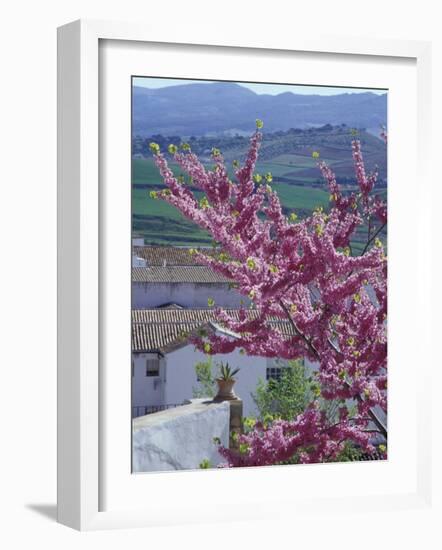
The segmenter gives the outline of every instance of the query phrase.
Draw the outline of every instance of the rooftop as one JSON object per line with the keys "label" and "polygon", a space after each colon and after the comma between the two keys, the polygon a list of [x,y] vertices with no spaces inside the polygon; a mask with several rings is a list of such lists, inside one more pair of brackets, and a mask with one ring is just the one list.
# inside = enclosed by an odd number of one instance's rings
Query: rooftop
{"label": "rooftop", "polygon": [[222,275],[215,272],[207,266],[197,265],[192,265],[184,266],[176,265],[164,267],[159,266],[145,267],[132,267],[132,281],[142,283],[185,283],[226,284],[232,281]]}
{"label": "rooftop", "polygon": [[[132,310],[132,351],[137,353],[146,352],[166,352],[187,343],[189,334],[196,331],[200,328],[208,326],[215,330],[222,329],[217,319],[216,312],[212,309],[144,309],[140,310]],[[289,337],[294,335],[294,331],[288,321],[276,318],[269,318],[268,322],[280,330]],[[228,309],[227,312],[234,318],[239,319],[239,309]],[[257,315],[256,311],[251,310],[247,313],[253,318]]]}
{"label": "rooftop", "polygon": [[[146,260],[149,266],[190,266],[203,265],[189,252],[190,248],[186,247],[161,246],[133,246],[133,254]],[[213,254],[213,248],[205,248],[203,249],[197,249],[202,251],[206,254]]]}

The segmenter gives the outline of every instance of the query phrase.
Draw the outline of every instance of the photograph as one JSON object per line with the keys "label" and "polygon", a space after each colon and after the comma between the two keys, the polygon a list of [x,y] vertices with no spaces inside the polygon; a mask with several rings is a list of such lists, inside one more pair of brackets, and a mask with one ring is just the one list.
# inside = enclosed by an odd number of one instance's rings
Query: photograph
{"label": "photograph", "polygon": [[131,216],[131,308],[132,352],[126,375],[131,376],[132,473],[185,470],[388,460],[387,397],[387,117],[388,90],[286,83],[192,80],[133,74],[131,81]]}

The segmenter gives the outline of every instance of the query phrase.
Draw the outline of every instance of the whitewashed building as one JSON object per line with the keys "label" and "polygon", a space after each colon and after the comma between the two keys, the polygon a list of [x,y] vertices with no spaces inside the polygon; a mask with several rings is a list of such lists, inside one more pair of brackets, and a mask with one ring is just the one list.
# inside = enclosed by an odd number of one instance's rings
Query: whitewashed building
{"label": "whitewashed building", "polygon": [[225,307],[236,308],[249,301],[231,288],[231,282],[220,274],[214,272],[206,266],[153,266],[149,267],[132,267],[132,308],[137,309],[161,307],[170,303],[174,303],[185,308],[198,308],[207,307],[209,297],[213,299],[216,304]]}
{"label": "whitewashed building", "polygon": [[[227,334],[222,326],[217,325],[214,311],[208,307],[208,297],[212,298],[217,306],[225,308],[233,315],[237,315],[240,305],[250,303],[234,289],[231,281],[198,262],[188,249],[183,247],[139,246],[133,245],[132,274],[132,398],[133,416],[138,416],[179,405],[195,396],[193,391],[199,387],[195,369],[197,363],[207,361],[209,357],[196,349],[187,336],[183,338],[183,333],[189,335],[202,328]],[[227,361],[234,368],[240,367],[234,391],[243,399],[245,417],[257,413],[252,396],[260,379],[266,380],[277,377],[284,363],[275,359],[249,356],[236,350],[228,355],[216,355],[211,358],[213,373],[217,373],[217,364]],[[290,335],[292,329],[286,321],[279,321]],[[205,253],[213,253],[213,249],[205,249]],[[229,332],[228,337],[236,337]]]}
{"label": "whitewashed building", "polygon": [[[178,405],[194,397],[194,389],[199,387],[194,365],[208,360],[208,356],[195,348],[188,338],[202,328],[234,338],[235,336],[216,323],[213,310],[205,309],[183,309],[179,308],[133,310],[132,315],[133,330],[132,335],[133,361],[132,367],[133,387],[132,399],[133,417]],[[240,367],[240,371],[236,376],[235,392],[243,400],[244,416],[255,415],[257,411],[252,397],[260,378],[264,380],[277,377],[283,363],[271,358],[242,355],[238,349],[227,355],[214,355],[211,360],[215,375],[219,361],[227,362],[234,368]],[[289,332],[291,327],[283,321],[280,322]],[[236,310],[228,310],[233,316]]]}
{"label": "whitewashed building", "polygon": [[[213,299],[217,305],[232,308],[238,308],[243,303],[248,303],[249,299],[242,296],[232,288],[232,281],[198,262],[189,252],[189,248],[172,247],[145,246],[133,248],[132,275],[132,308],[136,309],[160,307],[172,303],[187,308],[202,308],[207,307],[209,297]],[[206,252],[212,252],[209,248]]]}

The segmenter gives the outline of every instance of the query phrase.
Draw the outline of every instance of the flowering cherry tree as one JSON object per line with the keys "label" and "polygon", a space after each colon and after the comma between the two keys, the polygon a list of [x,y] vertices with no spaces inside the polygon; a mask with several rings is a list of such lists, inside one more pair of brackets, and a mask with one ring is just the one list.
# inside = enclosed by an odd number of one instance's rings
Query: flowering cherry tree
{"label": "flowering cherry tree", "polygon": [[[186,217],[210,233],[217,244],[216,253],[207,254],[200,250],[191,251],[202,262],[215,271],[231,279],[250,304],[241,307],[239,317],[234,318],[211,302],[221,323],[236,334],[236,338],[214,334],[194,339],[195,346],[209,354],[228,353],[239,347],[246,354],[289,359],[307,358],[316,364],[316,396],[304,412],[292,420],[276,420],[265,425],[260,422],[239,438],[240,451],[220,448],[228,466],[273,465],[295,457],[300,462],[319,462],[336,458],[347,442],[354,442],[367,452],[375,450],[372,443],[374,435],[387,439],[387,431],[378,413],[387,409],[387,262],[380,236],[387,223],[386,203],[373,193],[378,173],[366,173],[360,142],[355,138],[351,143],[358,190],[354,192],[343,192],[331,168],[324,161],[317,161],[330,193],[330,207],[326,212],[320,207],[305,219],[298,219],[296,213],[285,215],[276,191],[272,187],[272,176],[254,173],[262,137],[262,122],[257,119],[257,129],[252,137],[244,164],[234,163],[234,182],[230,178],[221,152],[217,148],[212,151],[213,167],[208,170],[186,144],[168,146],[172,158],[191,179],[192,188],[198,189],[198,197],[181,178],[175,177],[158,145],[153,142],[150,146],[166,189],[151,192],[152,197],[162,199],[175,207]],[[325,400],[339,400],[338,417],[331,420],[319,404]],[[354,255],[351,242],[356,230],[366,235],[366,243],[360,255]],[[385,455],[386,447],[383,443],[380,448]]]}

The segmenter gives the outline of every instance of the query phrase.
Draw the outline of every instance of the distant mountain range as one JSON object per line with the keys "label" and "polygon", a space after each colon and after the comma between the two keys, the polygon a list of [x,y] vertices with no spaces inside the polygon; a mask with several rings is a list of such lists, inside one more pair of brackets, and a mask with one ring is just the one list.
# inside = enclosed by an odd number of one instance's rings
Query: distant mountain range
{"label": "distant mountain range", "polygon": [[362,93],[346,93],[328,96],[320,95],[304,95],[287,92],[277,95],[257,94],[249,89],[234,83],[219,82],[187,84],[156,89],[133,87],[133,135],[150,136],[156,134],[186,136],[249,134],[255,127],[256,117],[263,120],[267,131],[287,130],[291,128],[304,128],[320,126],[327,124],[337,125],[342,124],[352,127],[376,130],[387,122],[387,94],[379,95],[370,92]]}

